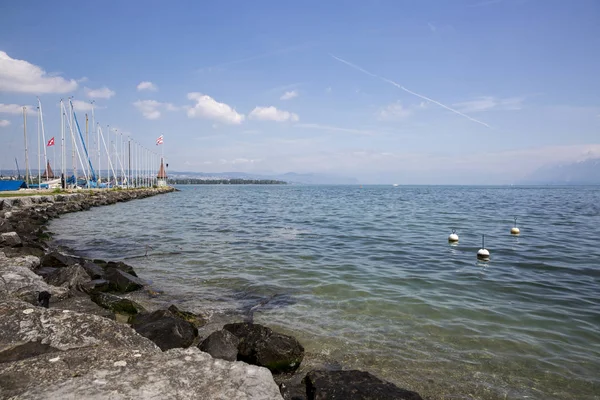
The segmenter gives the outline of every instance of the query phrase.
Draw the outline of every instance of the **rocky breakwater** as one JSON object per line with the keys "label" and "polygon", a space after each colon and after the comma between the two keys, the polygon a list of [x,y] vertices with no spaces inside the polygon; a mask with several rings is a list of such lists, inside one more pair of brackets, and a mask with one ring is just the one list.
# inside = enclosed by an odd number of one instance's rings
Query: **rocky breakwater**
{"label": "rocky breakwater", "polygon": [[248,322],[228,324],[204,338],[198,337],[198,329],[206,323],[202,316],[181,310],[174,306],[149,312],[126,295],[131,292],[145,290],[145,283],[130,266],[122,262],[92,260],[51,251],[45,243],[49,238],[45,223],[62,214],[173,191],[173,188],[89,192],[0,199],[0,397],[26,399],[71,398],[252,399],[422,399],[417,393],[401,389],[366,372],[312,368],[303,364],[304,348],[295,338],[274,331],[267,327]]}

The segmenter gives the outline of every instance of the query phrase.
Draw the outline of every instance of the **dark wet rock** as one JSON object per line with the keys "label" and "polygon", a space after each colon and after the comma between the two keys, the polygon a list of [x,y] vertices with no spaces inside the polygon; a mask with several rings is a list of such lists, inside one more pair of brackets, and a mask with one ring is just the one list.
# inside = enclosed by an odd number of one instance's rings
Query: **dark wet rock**
{"label": "dark wet rock", "polygon": [[115,269],[120,270],[129,274],[135,277],[137,277],[137,275],[132,266],[128,265],[123,262],[114,262],[110,261],[110,262],[105,263],[104,268],[108,270],[109,269]]}
{"label": "dark wet rock", "polygon": [[248,323],[234,323],[225,325],[223,329],[228,330],[240,339],[240,343],[238,349],[238,360],[244,361],[253,364],[266,367],[274,373],[292,372],[298,368],[304,356],[304,348],[296,339],[290,336],[274,332],[269,328],[258,324]]}
{"label": "dark wet rock", "polygon": [[249,400],[282,400],[271,374],[267,369],[238,362],[233,363],[215,359],[194,347],[186,349],[173,349],[166,352],[145,350],[137,348],[114,348],[99,346],[75,349],[58,353],[47,354],[11,363],[0,364],[0,384],[3,398],[17,398],[21,400],[62,399],[173,399],[190,400],[196,399]]}
{"label": "dark wet rock", "polygon": [[305,378],[307,397],[310,400],[343,399],[346,400],[423,400],[421,396],[415,392],[399,388],[393,384],[382,380],[367,372],[355,370],[345,371],[318,371],[310,371]]}
{"label": "dark wet rock", "polygon": [[188,348],[193,342],[198,333],[197,328],[189,322],[179,318],[167,310],[158,310],[151,313],[136,315],[132,320],[132,327],[141,335],[151,340],[156,344],[164,351],[174,348]]}
{"label": "dark wet rock", "polygon": [[50,299],[51,297],[51,293],[47,291],[43,291],[39,293],[38,294],[38,302],[39,306],[46,308],[49,308]]}
{"label": "dark wet rock", "polygon": [[206,324],[206,320],[201,316],[190,312],[179,310],[175,305],[171,305],[168,309],[171,313],[180,318],[193,324],[196,328],[200,328]]}
{"label": "dark wet rock", "polygon": [[108,281],[110,286],[110,290],[123,293],[134,291],[140,289],[144,286],[144,282],[138,278],[128,273],[118,269],[112,268],[107,268],[104,279]]}
{"label": "dark wet rock", "polygon": [[89,294],[102,292],[106,292],[110,290],[110,284],[107,280],[101,279],[94,279],[84,284],[81,288],[82,291]]}
{"label": "dark wet rock", "polygon": [[280,392],[284,400],[307,400],[306,387],[303,383],[293,386],[288,383],[280,383],[279,386]]}
{"label": "dark wet rock", "polygon": [[58,268],[50,267],[41,267],[43,268],[38,268],[34,270],[35,273],[40,276],[45,280],[49,276],[53,274],[54,272],[58,270]]}
{"label": "dark wet rock", "polygon": [[51,353],[61,351],[47,344],[39,342],[24,342],[26,343],[16,345],[12,347],[7,348],[0,351],[0,363],[13,362],[37,356],[41,354]]}
{"label": "dark wet rock", "polygon": [[76,264],[66,267],[57,269],[45,279],[48,284],[61,287],[64,287],[70,290],[75,290],[82,291],[85,286],[91,279],[87,272],[80,265]]}
{"label": "dark wet rock", "polygon": [[9,232],[5,233],[1,233],[0,236],[0,246],[11,247],[15,247],[22,246],[22,241],[18,234],[15,232]]}
{"label": "dark wet rock", "polygon": [[145,312],[145,309],[139,304],[129,299],[122,298],[108,293],[96,292],[98,293],[91,293],[90,297],[92,301],[101,307],[116,313],[120,314],[135,315],[139,313]]}
{"label": "dark wet rock", "polygon": [[212,333],[201,343],[198,346],[199,349],[210,354],[212,357],[230,361],[236,361],[238,352],[239,339],[229,331],[225,330],[221,330]]}
{"label": "dark wet rock", "polygon": [[99,265],[93,262],[86,260],[82,260],[81,263],[82,267],[83,267],[90,277],[92,279],[100,279],[104,278],[105,272],[103,268]]}
{"label": "dark wet rock", "polygon": [[78,260],[72,257],[67,256],[57,252],[53,251],[41,257],[41,267],[48,267],[61,268],[76,264]]}

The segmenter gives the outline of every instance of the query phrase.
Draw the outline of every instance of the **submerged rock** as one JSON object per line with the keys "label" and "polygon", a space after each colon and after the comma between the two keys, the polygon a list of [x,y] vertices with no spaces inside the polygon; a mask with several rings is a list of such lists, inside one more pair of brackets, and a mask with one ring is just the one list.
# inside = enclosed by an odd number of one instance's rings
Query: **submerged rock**
{"label": "submerged rock", "polygon": [[198,330],[193,324],[174,315],[169,310],[158,310],[148,314],[142,314],[135,316],[132,320],[132,327],[141,335],[151,340],[160,347],[163,351],[174,348],[186,348],[190,346],[198,334]]}
{"label": "submerged rock", "polygon": [[399,388],[393,384],[382,380],[367,372],[355,370],[343,371],[318,371],[310,371],[305,378],[307,396],[308,400],[344,399],[345,400],[423,400],[421,396],[415,392]]}
{"label": "submerged rock", "polygon": [[226,330],[222,330],[211,333],[202,343],[198,345],[198,349],[210,354],[212,357],[234,362],[237,358],[238,352],[238,347],[240,340],[230,332]]}
{"label": "submerged rock", "polygon": [[292,372],[298,368],[304,356],[304,348],[296,339],[290,336],[274,332],[269,328],[258,324],[248,323],[235,323],[225,325],[223,329],[227,330],[232,333],[240,339],[240,343],[238,349],[238,360],[245,361],[249,363],[266,367],[274,373]]}

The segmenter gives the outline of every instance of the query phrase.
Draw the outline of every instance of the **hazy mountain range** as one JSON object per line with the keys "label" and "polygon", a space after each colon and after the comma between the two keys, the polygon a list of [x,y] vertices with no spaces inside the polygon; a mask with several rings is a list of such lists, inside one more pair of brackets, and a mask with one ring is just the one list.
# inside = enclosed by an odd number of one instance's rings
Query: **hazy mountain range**
{"label": "hazy mountain range", "polygon": [[544,166],[535,171],[518,184],[539,184],[562,185],[595,185],[600,184],[600,158],[591,158],[586,160],[567,164],[559,164]]}

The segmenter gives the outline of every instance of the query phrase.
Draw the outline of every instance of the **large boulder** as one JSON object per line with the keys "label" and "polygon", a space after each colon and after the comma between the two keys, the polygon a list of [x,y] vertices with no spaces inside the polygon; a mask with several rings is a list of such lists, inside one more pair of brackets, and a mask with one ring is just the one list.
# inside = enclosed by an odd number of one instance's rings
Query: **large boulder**
{"label": "large boulder", "polygon": [[34,307],[24,302],[16,300],[7,300],[0,308],[0,349],[5,350],[29,342],[38,342],[62,351],[76,348],[106,345],[112,347],[141,349],[150,351],[156,348],[154,344],[136,333],[128,326],[102,317],[65,310],[49,309],[38,307]]}
{"label": "large boulder", "polygon": [[103,268],[99,265],[95,263],[88,260],[82,260],[81,264],[92,280],[93,279],[103,279],[105,275],[105,272]]}
{"label": "large boulder", "polygon": [[106,280],[102,279],[93,279],[83,285],[81,289],[84,292],[90,294],[109,291],[110,287],[110,283]]}
{"label": "large boulder", "polygon": [[0,236],[0,246],[11,247],[15,247],[22,246],[22,241],[18,234],[15,232],[9,232],[5,233],[1,233]]}
{"label": "large boulder", "polygon": [[145,312],[145,309],[139,304],[129,299],[119,297],[108,293],[98,292],[92,292],[90,295],[91,300],[98,305],[117,314],[134,315]]}
{"label": "large boulder", "polygon": [[305,379],[308,400],[322,400],[333,399],[356,400],[424,400],[418,393],[404,389],[399,388],[393,384],[382,380],[367,372],[355,370],[343,371],[326,371],[316,370],[308,373]]}
{"label": "large boulder", "polygon": [[41,259],[41,267],[48,267],[61,268],[76,264],[79,260],[73,257],[67,256],[55,251],[45,254]]}
{"label": "large boulder", "polygon": [[27,255],[18,257],[7,257],[4,252],[0,252],[0,266],[10,264],[15,266],[19,266],[26,267],[29,269],[34,270],[40,265],[40,258],[31,255]]}
{"label": "large boulder", "polygon": [[199,349],[210,354],[212,357],[230,361],[236,361],[238,353],[239,339],[229,331],[225,330],[221,330],[212,333],[202,342],[198,346]]}
{"label": "large boulder", "polygon": [[3,397],[27,400],[72,399],[90,399],[94,400],[111,399],[150,399],[191,400],[200,399],[223,400],[282,400],[281,396],[271,374],[267,369],[238,362],[229,362],[213,358],[195,348],[170,350],[166,352],[98,346],[71,350],[59,353],[42,354],[36,357],[0,365],[0,382]]}
{"label": "large boulder", "polygon": [[120,270],[134,276],[134,277],[138,277],[132,266],[129,265],[123,262],[116,262],[110,261],[106,263],[105,262],[104,268],[109,269],[113,268],[116,269]]}
{"label": "large boulder", "polygon": [[293,372],[298,368],[304,356],[304,348],[296,339],[290,336],[274,332],[270,328],[257,324],[245,322],[225,325],[223,329],[228,330],[241,340],[238,349],[238,360],[244,361],[253,364],[266,367],[274,373]]}
{"label": "large boulder", "polygon": [[67,288],[51,286],[44,282],[42,278],[26,267],[8,265],[1,268],[0,272],[1,276],[0,283],[0,300],[5,299],[16,298],[27,302],[31,304],[37,305],[38,301],[38,296],[40,292],[46,291],[51,294],[53,301],[61,300],[68,297],[69,291]]}
{"label": "large boulder", "polygon": [[107,268],[104,278],[108,281],[110,286],[110,290],[117,292],[124,293],[134,291],[140,289],[144,286],[144,282],[140,279],[130,274],[119,269],[113,268]]}
{"label": "large boulder", "polygon": [[74,290],[83,291],[85,286],[91,279],[87,272],[80,265],[76,264],[63,268],[58,268],[45,279],[49,285],[64,287],[70,290]]}
{"label": "large boulder", "polygon": [[158,310],[148,314],[139,314],[132,318],[132,327],[141,335],[151,340],[160,347],[163,351],[174,348],[186,348],[190,346],[198,334],[197,328],[191,323],[177,317],[167,310]]}

